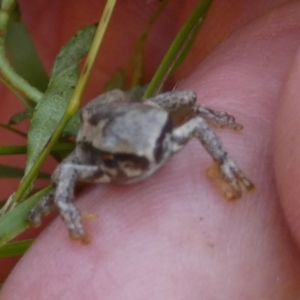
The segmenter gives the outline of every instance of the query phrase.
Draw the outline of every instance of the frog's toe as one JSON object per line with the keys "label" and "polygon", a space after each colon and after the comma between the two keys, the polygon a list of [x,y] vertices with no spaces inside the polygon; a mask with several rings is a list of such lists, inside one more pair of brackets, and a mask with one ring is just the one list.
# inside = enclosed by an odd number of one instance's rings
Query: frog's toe
{"label": "frog's toe", "polygon": [[216,162],[208,169],[207,173],[210,178],[221,192],[225,199],[229,201],[233,201],[241,198],[242,196],[243,187],[249,192],[254,191],[255,187],[253,183],[243,174],[234,162],[230,161],[229,163],[225,163],[221,165],[219,162]]}

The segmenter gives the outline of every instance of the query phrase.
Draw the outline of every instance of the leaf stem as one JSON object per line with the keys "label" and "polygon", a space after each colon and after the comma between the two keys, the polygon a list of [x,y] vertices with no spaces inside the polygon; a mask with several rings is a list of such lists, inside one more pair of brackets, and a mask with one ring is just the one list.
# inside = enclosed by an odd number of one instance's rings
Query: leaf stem
{"label": "leaf stem", "polygon": [[[11,83],[1,76],[0,77],[0,82],[10,90],[20,101],[29,111],[33,111],[33,108],[23,96],[15,89]],[[0,38],[1,40],[1,36]]]}
{"label": "leaf stem", "polygon": [[101,44],[114,8],[117,0],[107,0],[102,16],[99,23],[89,52],[86,59],[79,78],[78,82],[76,86],[72,97],[66,110],[66,115],[70,115],[70,116],[74,115],[79,108],[81,98],[85,87],[98,53]]}
{"label": "leaf stem", "polygon": [[146,25],[141,34],[135,43],[134,50],[129,60],[128,71],[133,73],[130,84],[129,88],[131,89],[141,84],[141,80],[143,75],[144,67],[144,57],[146,44],[149,33],[152,27],[156,21],[163,11],[166,5],[168,4],[169,0],[163,0],[148,21]]}
{"label": "leaf stem", "polygon": [[12,127],[5,124],[0,123],[0,128],[2,128],[8,130],[17,134],[25,138],[28,136],[24,133],[14,128],[12,128]]}
{"label": "leaf stem", "polygon": [[184,24],[169,48],[161,63],[148,86],[143,98],[148,98],[160,92],[161,89],[166,80],[175,69],[179,61],[182,61],[187,53],[186,49],[190,47],[196,36],[203,22],[211,4],[214,0],[201,0],[193,11],[188,19]]}

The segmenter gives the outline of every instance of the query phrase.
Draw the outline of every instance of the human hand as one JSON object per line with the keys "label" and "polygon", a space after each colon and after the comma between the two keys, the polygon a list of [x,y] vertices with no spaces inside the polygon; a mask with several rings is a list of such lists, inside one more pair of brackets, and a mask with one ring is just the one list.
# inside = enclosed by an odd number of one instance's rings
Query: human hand
{"label": "human hand", "polygon": [[[46,299],[55,297],[66,299],[180,299],[296,299],[299,294],[299,259],[298,248],[293,239],[300,243],[300,234],[297,217],[299,210],[297,203],[298,187],[298,123],[297,110],[300,73],[299,66],[300,56],[295,57],[299,45],[300,27],[299,23],[300,1],[290,1],[272,11],[266,12],[281,1],[255,1],[216,1],[201,34],[186,63],[178,74],[177,80],[189,72],[218,43],[240,26],[240,30],[225,40],[178,88],[191,88],[198,94],[199,102],[216,109],[228,111],[245,127],[241,134],[223,130],[217,131],[227,149],[243,170],[256,184],[257,190],[254,194],[246,195],[238,202],[230,203],[223,200],[206,177],[204,170],[212,162],[196,141],[191,143],[155,174],[144,182],[128,186],[92,186],[79,196],[77,204],[80,209],[95,212],[100,216],[97,221],[86,224],[86,228],[93,238],[92,243],[87,246],[68,240],[66,228],[60,219],[55,220],[39,237],[33,246],[18,264],[3,289],[2,299]],[[127,20],[136,1],[121,2],[116,19],[112,23],[112,30],[120,33],[104,47],[115,50],[111,53],[101,50],[102,61],[98,65],[91,80],[90,94],[97,90],[96,77],[103,83],[114,67],[122,65],[128,57],[131,44],[124,33],[131,29],[138,34],[141,28],[133,29],[135,23],[139,24],[149,17],[150,12],[138,15],[140,19],[135,20],[120,32],[120,20]],[[149,42],[153,53],[159,53],[148,57],[146,74],[150,75],[159,57],[165,50],[177,25],[167,26],[180,9],[179,19],[187,13],[181,4],[173,3],[157,26]],[[70,28],[76,14],[85,15],[86,21],[99,13],[98,2],[86,7],[79,1],[64,1],[65,7],[41,7],[46,16],[56,16],[48,19],[51,25],[56,17],[64,26],[49,31],[55,36],[66,26],[66,31],[63,35],[76,30]],[[47,41],[44,28],[40,28],[36,34],[39,41]],[[261,14],[261,17],[244,26],[244,22]],[[197,1],[190,1],[189,8],[193,7]],[[104,64],[105,60],[113,62],[112,66]],[[226,20],[223,26],[220,15]],[[120,57],[120,52],[124,51],[124,57]],[[57,16],[58,11],[63,12],[61,16]],[[71,6],[75,11],[69,12]]]}

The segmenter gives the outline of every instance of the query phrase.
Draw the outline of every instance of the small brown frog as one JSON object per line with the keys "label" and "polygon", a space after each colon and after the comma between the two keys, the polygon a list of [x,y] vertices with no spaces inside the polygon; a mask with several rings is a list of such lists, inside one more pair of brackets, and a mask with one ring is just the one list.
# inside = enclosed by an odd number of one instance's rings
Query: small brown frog
{"label": "small brown frog", "polygon": [[68,228],[71,238],[87,242],[89,239],[83,228],[81,214],[72,202],[75,184],[80,181],[91,182],[125,184],[138,181],[146,178],[156,171],[169,158],[183,148],[190,139],[194,137],[198,139],[211,156],[215,162],[209,170],[209,175],[217,185],[226,199],[233,200],[241,197],[243,185],[248,191],[254,190],[254,185],[247,178],[228,154],[217,136],[209,125],[210,124],[216,127],[228,127],[238,131],[243,127],[236,123],[234,117],[224,112],[217,112],[200,105],[196,105],[196,95],[192,90],[173,91],[160,94],[152,98],[142,101],[120,90],[113,90],[98,97],[87,104],[81,111],[81,127],[77,136],[76,149],[58,165],[52,176],[54,191],[43,198],[30,212],[27,219],[31,225],[39,225],[42,217],[56,207]]}

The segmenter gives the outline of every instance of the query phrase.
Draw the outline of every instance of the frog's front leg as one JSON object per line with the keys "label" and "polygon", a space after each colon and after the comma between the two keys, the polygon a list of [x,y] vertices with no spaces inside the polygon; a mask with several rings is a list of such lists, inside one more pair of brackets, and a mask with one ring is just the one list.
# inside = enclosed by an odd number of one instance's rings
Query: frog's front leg
{"label": "frog's front leg", "polygon": [[165,110],[171,113],[177,110],[187,108],[187,112],[190,113],[192,112],[192,109],[196,104],[197,97],[195,92],[191,90],[175,90],[173,91],[167,92],[160,94],[157,95],[151,98],[147,99],[156,103]]}
{"label": "frog's front leg", "polygon": [[244,127],[240,124],[236,123],[235,118],[231,115],[223,111],[216,111],[206,107],[202,105],[195,105],[193,108],[194,115],[197,115],[203,118],[209,123],[214,126],[218,128],[226,127],[237,131],[242,129]]}
{"label": "frog's front leg", "polygon": [[243,173],[238,166],[228,154],[217,136],[204,119],[200,117],[195,117],[174,130],[172,134],[173,151],[174,153],[180,150],[192,137],[196,137],[202,144],[216,163],[208,170],[208,173],[220,190],[226,199],[231,200],[239,199],[242,194],[242,185],[249,191],[254,190],[254,185]]}
{"label": "frog's front leg", "polygon": [[59,180],[59,176],[61,168],[61,166],[68,163],[73,164],[80,164],[80,160],[77,155],[75,151],[73,151],[57,166],[51,177],[52,183],[54,190],[52,191],[47,195],[42,198],[36,205],[33,209],[31,209],[27,217],[27,220],[30,225],[36,227],[40,225],[42,217],[43,217],[50,213],[55,207],[55,189],[57,184]]}
{"label": "frog's front leg", "polygon": [[75,152],[73,152],[58,166],[52,176],[53,185],[55,189],[48,195],[42,198],[40,202],[30,211],[27,217],[28,222],[32,225],[39,225],[42,216],[50,212],[56,206],[61,216],[68,227],[71,238],[75,239],[79,239],[87,243],[89,239],[83,228],[80,212],[78,210],[72,202],[74,194],[74,190],[75,186],[78,181],[94,181],[96,180],[101,181],[101,177],[106,177],[99,166],[85,165],[81,163]]}
{"label": "frog's front leg", "polygon": [[216,111],[201,105],[196,105],[197,98],[196,93],[191,90],[174,90],[174,91],[163,93],[149,99],[150,100],[156,103],[171,114],[175,114],[180,115],[180,118],[190,118],[195,116],[199,116],[203,118],[212,125],[216,127],[227,127],[231,129],[238,130],[242,129],[242,125],[236,123],[235,118],[231,115],[225,112],[221,111]]}
{"label": "frog's front leg", "polygon": [[101,177],[102,172],[98,166],[82,165],[78,165],[66,163],[60,166],[60,170],[56,187],[54,202],[59,211],[60,214],[68,228],[70,235],[71,239],[79,239],[84,242],[88,242],[89,238],[85,232],[83,228],[82,222],[81,215],[79,211],[72,202],[74,194],[74,190],[76,182],[81,181],[86,181],[91,180],[95,177]]}

